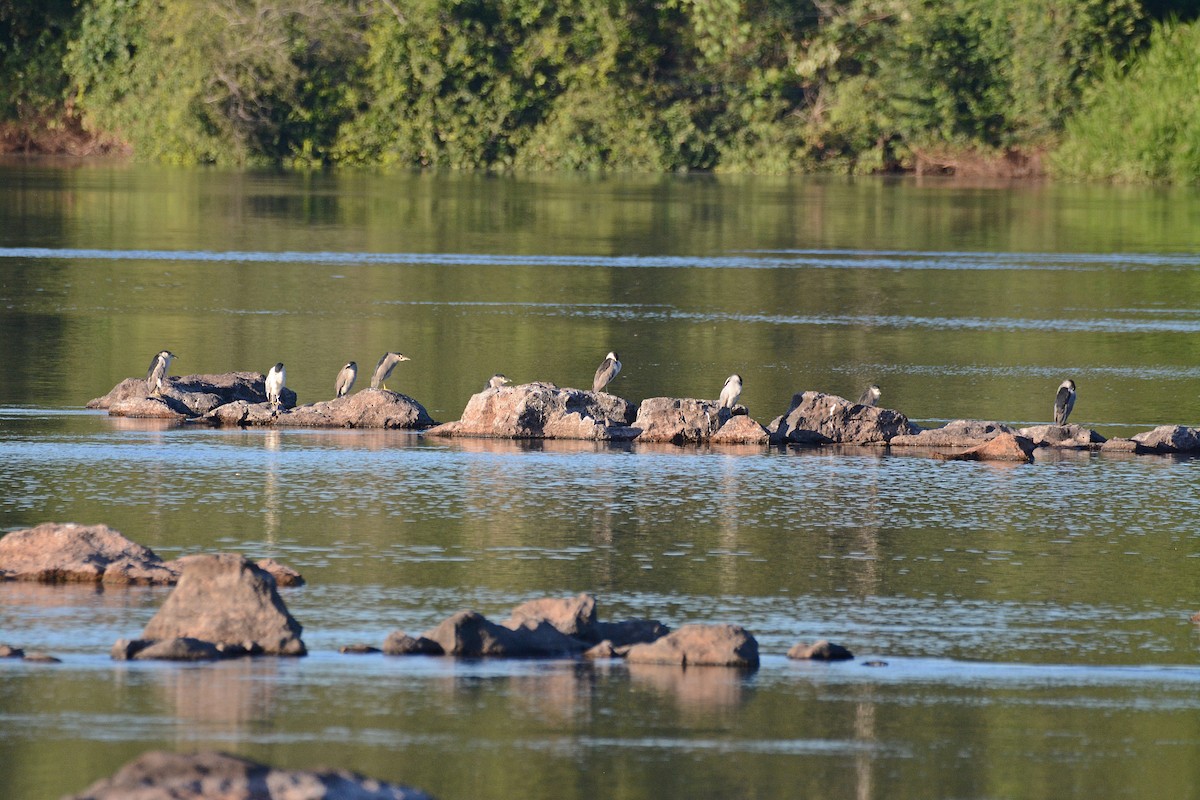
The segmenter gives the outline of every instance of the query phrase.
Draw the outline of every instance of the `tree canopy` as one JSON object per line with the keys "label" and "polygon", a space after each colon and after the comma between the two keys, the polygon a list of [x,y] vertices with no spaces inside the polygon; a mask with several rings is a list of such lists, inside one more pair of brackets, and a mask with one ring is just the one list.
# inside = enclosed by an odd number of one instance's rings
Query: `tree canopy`
{"label": "tree canopy", "polygon": [[0,116],[15,121],[56,110],[77,116],[89,130],[126,140],[138,156],[180,163],[316,165],[331,164],[488,169],[570,169],[646,171],[872,172],[951,167],[967,156],[985,160],[1052,150],[1095,85],[1117,79],[1147,42],[1154,20],[1186,7],[1179,0],[939,0],[221,0],[0,0],[0,80],[9,89]]}

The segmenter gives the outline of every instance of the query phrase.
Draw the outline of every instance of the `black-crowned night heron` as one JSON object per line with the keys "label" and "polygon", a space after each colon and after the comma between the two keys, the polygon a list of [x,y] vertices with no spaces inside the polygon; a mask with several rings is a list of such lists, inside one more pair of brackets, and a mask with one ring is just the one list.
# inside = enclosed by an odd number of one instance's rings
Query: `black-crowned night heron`
{"label": "black-crowned night heron", "polygon": [[386,391],[385,381],[391,374],[396,365],[401,362],[410,360],[409,358],[399,353],[393,352],[387,352],[379,361],[372,376],[371,385],[372,390],[381,388]]}
{"label": "black-crowned night heron", "polygon": [[147,388],[150,393],[156,395],[162,392],[163,382],[167,374],[171,361],[178,356],[167,350],[163,350],[154,356],[147,373]]}
{"label": "black-crowned night heron", "polygon": [[593,392],[598,393],[604,389],[619,373],[622,367],[621,363],[616,352],[608,352],[606,357],[595,373],[593,384]]}
{"label": "black-crowned night heron", "polygon": [[733,374],[726,379],[724,386],[720,394],[719,403],[720,408],[732,409],[737,403],[741,395],[743,386],[741,376],[737,374]]}
{"label": "black-crowned night heron", "polygon": [[858,399],[858,404],[867,407],[875,407],[881,396],[881,391],[878,385],[872,384],[865,389]]}
{"label": "black-crowned night heron", "polygon": [[1073,380],[1068,379],[1061,383],[1056,394],[1054,405],[1054,424],[1059,425],[1066,425],[1076,399],[1076,387]]}
{"label": "black-crowned night heron", "polygon": [[498,389],[508,384],[509,380],[505,375],[497,373],[490,378],[487,384],[484,388],[487,389]]}
{"label": "black-crowned night heron", "polygon": [[267,401],[271,404],[273,413],[277,411],[281,403],[281,394],[285,384],[286,374],[283,362],[277,362],[268,372],[265,379],[265,389],[267,397]]}
{"label": "black-crowned night heron", "polygon": [[355,361],[350,361],[343,366],[337,376],[335,384],[335,397],[339,398],[348,394],[352,388],[356,380],[357,374],[357,365]]}

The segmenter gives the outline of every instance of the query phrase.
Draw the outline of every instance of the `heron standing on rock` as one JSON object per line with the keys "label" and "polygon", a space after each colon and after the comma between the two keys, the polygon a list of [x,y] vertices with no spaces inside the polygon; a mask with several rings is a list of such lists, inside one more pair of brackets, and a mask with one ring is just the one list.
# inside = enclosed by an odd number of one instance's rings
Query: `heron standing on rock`
{"label": "heron standing on rock", "polygon": [[605,359],[596,371],[593,382],[593,393],[600,393],[619,373],[622,367],[616,351],[608,353]]}
{"label": "heron standing on rock", "polygon": [[1073,380],[1068,379],[1063,381],[1059,386],[1054,403],[1054,424],[1061,426],[1066,425],[1076,399],[1076,387]]}
{"label": "heron standing on rock", "polygon": [[858,399],[858,404],[867,407],[875,407],[881,396],[881,391],[878,385],[872,384],[865,389]]}
{"label": "heron standing on rock", "polygon": [[148,391],[153,395],[157,395],[161,393],[163,386],[163,381],[167,374],[171,361],[178,356],[167,350],[163,350],[154,356],[148,370],[146,379]]}
{"label": "heron standing on rock", "polygon": [[348,394],[352,388],[356,380],[357,374],[357,364],[353,360],[344,365],[338,374],[335,385],[335,397],[340,398]]}
{"label": "heron standing on rock", "polygon": [[509,380],[505,375],[498,373],[490,378],[484,389],[498,389],[508,384]]}
{"label": "heron standing on rock", "polygon": [[737,403],[740,397],[743,385],[741,376],[737,374],[733,374],[726,379],[724,386],[720,394],[719,403],[720,408],[732,409]]}
{"label": "heron standing on rock", "polygon": [[283,362],[277,362],[269,371],[265,379],[265,389],[268,403],[272,405],[272,413],[277,413],[281,402],[281,394],[285,384],[286,374]]}
{"label": "heron standing on rock", "polygon": [[385,381],[391,374],[397,364],[401,362],[411,360],[407,357],[397,352],[387,352],[379,361],[372,376],[371,385],[372,390],[381,388],[387,392]]}

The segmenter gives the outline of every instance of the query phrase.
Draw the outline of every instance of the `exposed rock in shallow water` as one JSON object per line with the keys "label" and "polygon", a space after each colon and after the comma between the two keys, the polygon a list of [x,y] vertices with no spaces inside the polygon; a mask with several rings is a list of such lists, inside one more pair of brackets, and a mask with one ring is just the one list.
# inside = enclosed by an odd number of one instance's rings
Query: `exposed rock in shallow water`
{"label": "exposed rock in shallow water", "polygon": [[302,627],[290,614],[276,590],[275,581],[266,573],[240,555],[217,554],[189,556],[178,560],[183,570],[177,586],[143,631],[142,638],[152,640],[191,638],[222,645],[260,648],[266,654],[303,656],[306,651],[301,635]]}
{"label": "exposed rock in shallow water", "polygon": [[213,751],[190,754],[149,751],[123,766],[112,776],[98,781],[80,793],[63,798],[67,800],[274,800],[433,800],[429,795],[417,789],[379,781],[344,770],[282,770],[239,757]]}
{"label": "exposed rock in shallow water", "polygon": [[899,435],[889,441],[890,446],[935,447],[973,447],[990,440],[1002,434],[1016,434],[1016,430],[1005,424],[994,421],[964,420],[955,420],[940,428],[923,430],[913,434]]}
{"label": "exposed rock in shallow water", "polygon": [[865,406],[840,397],[819,392],[808,391],[794,395],[789,410],[767,427],[773,442],[817,445],[835,443],[866,445],[885,444],[900,436],[915,434],[920,429],[899,412],[885,408]]}
{"label": "exposed rock in shallow water", "polygon": [[626,400],[604,392],[596,393],[569,388],[560,388],[550,383],[536,382],[527,384],[486,389],[472,396],[459,420],[436,426],[424,432],[429,436],[471,436],[518,439],[529,438],[572,439],[600,441],[620,441],[633,439],[638,433],[631,427],[637,408]]}
{"label": "exposed rock in shallow water", "polygon": [[[160,396],[151,396],[144,379],[126,378],[104,396],[87,402],[87,408],[108,410],[113,416],[135,416],[181,418],[202,416],[220,405],[240,401],[254,404],[267,402],[264,374],[255,372],[233,372],[211,375],[193,375],[170,377],[164,380],[164,389]],[[280,397],[284,407],[294,406],[296,401],[295,392],[285,387]]]}
{"label": "exposed rock in shallow water", "polygon": [[749,445],[765,445],[770,443],[770,435],[767,429],[759,423],[746,415],[734,415],[729,418],[709,440],[711,444],[722,445],[744,444]]}
{"label": "exposed rock in shallow water", "polygon": [[586,647],[581,641],[562,633],[546,622],[524,623],[513,629],[493,623],[476,611],[462,611],[452,616],[421,636],[438,644],[446,655],[462,657],[506,657],[515,658],[573,656],[582,652]]}
{"label": "exposed rock in shallow water", "polygon": [[598,621],[596,599],[592,594],[582,593],[572,598],[541,598],[527,602],[515,608],[508,619],[500,624],[511,629],[516,629],[523,625],[536,625],[543,622],[548,623],[560,632],[593,646],[607,639],[616,648],[628,645],[653,641],[669,633],[670,629],[655,620],[639,619],[616,622]]}
{"label": "exposed rock in shallow water", "polygon": [[1023,428],[1017,431],[1019,435],[1031,439],[1036,447],[1045,447],[1071,449],[1097,449],[1106,441],[1104,437],[1095,431],[1074,424],[1064,425],[1047,424]]}
{"label": "exposed rock in shallow water", "polygon": [[0,539],[0,578],[46,582],[101,582],[113,584],[171,584],[177,579],[178,571],[173,564],[163,561],[148,548],[131,541],[118,532],[105,525],[84,526],[73,523],[44,523],[33,528],[11,532]]}
{"label": "exposed rock in shallow water", "polygon": [[983,443],[963,452],[954,454],[937,454],[938,458],[945,460],[968,461],[1002,461],[1027,463],[1033,461],[1034,443],[1028,438],[1007,433],[1003,433]]}
{"label": "exposed rock in shallow water", "polygon": [[656,442],[680,444],[706,443],[721,426],[720,407],[716,401],[685,398],[654,397],[647,398],[639,405],[633,427],[640,431],[637,436],[638,442]]}
{"label": "exposed rock in shallow water", "polygon": [[1171,426],[1160,426],[1147,432],[1137,434],[1131,438],[1144,452],[1170,453],[1184,453],[1200,451],[1200,428],[1183,426]]}
{"label": "exposed rock in shallow water", "polygon": [[801,660],[812,660],[827,661],[850,660],[855,658],[849,649],[823,639],[811,644],[797,643],[787,653],[788,659]]}
{"label": "exposed rock in shallow water", "polygon": [[423,636],[415,637],[410,636],[402,631],[395,631],[386,637],[382,650],[384,654],[391,655],[444,655],[445,652],[441,645]]}
{"label": "exposed rock in shallow water", "polygon": [[425,429],[436,424],[422,405],[411,397],[391,391],[379,389],[366,389],[357,393],[332,400],[309,405],[299,406],[282,415],[273,423],[278,426],[407,429]]}
{"label": "exposed rock in shallow water", "polygon": [[[47,522],[30,529],[14,531],[0,538],[0,579],[34,581],[50,583],[82,582],[87,583],[171,585],[178,581],[181,569],[179,560],[164,562],[150,549],[132,541],[105,525],[86,525]],[[278,586],[301,586],[305,580],[298,572],[272,559],[262,559],[256,565],[270,574]]]}
{"label": "exposed rock in shallow water", "polygon": [[625,658],[631,663],[676,664],[683,666],[721,666],[754,668],[759,665],[758,645],[753,636],[741,626],[724,624],[720,625],[693,625],[683,626],[671,633],[651,643],[635,645],[629,648]]}

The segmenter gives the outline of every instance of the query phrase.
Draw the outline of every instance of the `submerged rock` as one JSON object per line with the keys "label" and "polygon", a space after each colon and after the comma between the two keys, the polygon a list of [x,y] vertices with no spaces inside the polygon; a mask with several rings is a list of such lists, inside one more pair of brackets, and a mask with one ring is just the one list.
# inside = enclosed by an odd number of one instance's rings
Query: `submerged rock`
{"label": "submerged rock", "polygon": [[887,444],[899,436],[915,434],[920,429],[898,411],[855,403],[838,396],[811,391],[794,394],[788,411],[768,426],[772,441],[778,443],[792,443],[817,445],[836,443],[863,445]]}
{"label": "submerged rock", "polygon": [[928,447],[932,448],[945,447],[973,447],[1003,434],[1014,435],[1018,432],[1006,424],[994,421],[964,420],[955,420],[942,427],[924,430],[914,433],[895,436],[888,443],[893,446]]}
{"label": "submerged rock", "polygon": [[1132,440],[1140,447],[1142,452],[1169,453],[1183,453],[1200,451],[1200,428],[1183,426],[1160,426],[1150,431],[1133,435]]}
{"label": "submerged rock", "polygon": [[1069,449],[1098,449],[1107,440],[1096,431],[1072,424],[1064,425],[1057,425],[1049,424],[1028,427],[1019,429],[1016,433],[1032,440],[1036,447],[1045,447]]}
{"label": "submerged rock", "polygon": [[100,582],[114,584],[171,584],[178,579],[178,569],[171,562],[164,562],[151,550],[132,541],[105,525],[84,526],[73,523],[43,523],[33,528],[14,531],[0,538],[0,579],[48,582]]}
{"label": "submerged rock", "polygon": [[550,383],[536,382],[528,384],[490,388],[472,396],[458,421],[441,424],[424,432],[429,436],[470,436],[517,439],[575,439],[601,441],[620,441],[633,439],[638,432],[630,427],[636,416],[636,407],[624,399],[605,393],[596,393],[569,388],[560,388]]}
{"label": "submerged rock", "polygon": [[290,614],[277,592],[274,579],[242,556],[233,554],[189,556],[178,560],[183,569],[178,585],[142,632],[143,640],[197,639],[218,646],[236,646],[244,649],[238,655],[255,648],[267,654],[300,656],[307,652],[301,637],[302,627]]}
{"label": "submerged rock", "polygon": [[759,665],[758,645],[753,636],[741,626],[727,624],[709,625],[692,624],[683,626],[669,634],[651,643],[633,645],[629,649],[625,658],[631,663],[676,664],[683,666],[721,666],[755,668]]}
{"label": "submerged rock", "polygon": [[433,800],[429,795],[417,789],[375,780],[344,770],[282,770],[240,757],[212,751],[189,754],[150,750],[122,767],[112,776],[98,781],[81,792],[62,800],[212,800],[216,798],[276,800]]}
{"label": "submerged rock", "polygon": [[410,636],[402,631],[395,631],[386,637],[382,650],[383,654],[392,655],[444,655],[445,651],[440,644],[423,636],[415,637]]}

